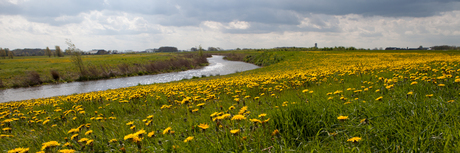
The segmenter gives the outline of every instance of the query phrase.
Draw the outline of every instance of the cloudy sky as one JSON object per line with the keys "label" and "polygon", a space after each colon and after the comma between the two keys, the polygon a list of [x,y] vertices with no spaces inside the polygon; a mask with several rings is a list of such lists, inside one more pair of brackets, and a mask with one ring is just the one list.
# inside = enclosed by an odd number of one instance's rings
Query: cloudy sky
{"label": "cloudy sky", "polygon": [[162,46],[174,46],[183,51],[201,45],[205,48],[212,46],[225,49],[244,48],[271,48],[281,46],[311,47],[318,42],[318,47],[351,46],[362,48],[369,48],[393,46],[398,47],[410,47],[442,45],[460,45],[460,0],[320,0],[177,0],[0,0],[0,47],[13,49],[18,48],[41,48],[59,46],[66,48],[65,40],[70,39],[79,48],[83,50],[100,49],[115,50],[144,50],[148,48],[158,48]]}

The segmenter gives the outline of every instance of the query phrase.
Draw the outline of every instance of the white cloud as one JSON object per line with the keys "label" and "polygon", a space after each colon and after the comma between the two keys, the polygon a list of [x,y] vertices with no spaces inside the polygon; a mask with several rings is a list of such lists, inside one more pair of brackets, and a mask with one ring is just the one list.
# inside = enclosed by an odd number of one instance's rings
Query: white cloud
{"label": "white cloud", "polygon": [[229,23],[228,29],[246,29],[250,27],[250,24],[248,22],[242,21],[233,21]]}

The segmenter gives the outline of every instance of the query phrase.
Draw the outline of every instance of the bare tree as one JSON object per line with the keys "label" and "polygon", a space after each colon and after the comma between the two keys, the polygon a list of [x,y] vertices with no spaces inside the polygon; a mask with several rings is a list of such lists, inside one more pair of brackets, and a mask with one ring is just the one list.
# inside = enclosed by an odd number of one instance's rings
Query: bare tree
{"label": "bare tree", "polygon": [[84,76],[85,74],[85,69],[84,64],[81,57],[81,52],[80,50],[76,48],[75,44],[72,43],[70,39],[66,39],[66,44],[68,45],[68,49],[67,49],[71,55],[71,60],[77,68],[79,71],[81,76]]}

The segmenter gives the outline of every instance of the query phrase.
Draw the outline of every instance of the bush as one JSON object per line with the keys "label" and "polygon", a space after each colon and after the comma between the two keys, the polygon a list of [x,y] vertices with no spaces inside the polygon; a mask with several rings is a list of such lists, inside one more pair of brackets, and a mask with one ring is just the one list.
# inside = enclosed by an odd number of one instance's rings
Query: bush
{"label": "bush", "polygon": [[56,81],[58,81],[60,79],[60,75],[58,71],[56,70],[51,70],[50,72],[52,76],[52,78]]}
{"label": "bush", "polygon": [[36,71],[32,71],[28,73],[28,76],[26,81],[26,85],[32,86],[41,84],[42,83],[41,79],[39,75]]}

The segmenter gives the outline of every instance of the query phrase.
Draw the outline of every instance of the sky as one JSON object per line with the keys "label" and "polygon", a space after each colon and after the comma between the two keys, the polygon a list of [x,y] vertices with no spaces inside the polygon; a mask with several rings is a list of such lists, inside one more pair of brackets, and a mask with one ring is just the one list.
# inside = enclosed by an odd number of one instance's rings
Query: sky
{"label": "sky", "polygon": [[294,46],[299,47],[313,47],[316,42],[318,47],[351,46],[358,48],[403,47],[416,48],[420,46],[428,47],[436,45],[460,45],[460,0],[320,0],[162,0],[0,0],[0,47],[13,49],[20,48],[53,48],[57,45],[67,49],[66,40],[71,40],[77,47],[85,51],[94,49],[142,51],[151,48],[158,48],[162,46],[173,46],[181,50],[189,50],[200,45],[204,48],[211,47],[219,47],[224,49],[247,48],[266,48]]}

